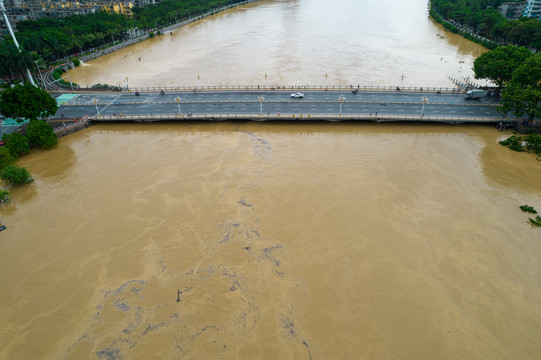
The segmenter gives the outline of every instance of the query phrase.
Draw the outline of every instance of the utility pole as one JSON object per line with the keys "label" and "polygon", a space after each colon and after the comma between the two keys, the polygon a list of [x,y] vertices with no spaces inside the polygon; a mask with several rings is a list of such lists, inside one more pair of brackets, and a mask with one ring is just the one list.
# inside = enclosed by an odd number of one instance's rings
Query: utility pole
{"label": "utility pole", "polygon": [[[22,53],[19,46],[8,18],[5,9],[3,2],[3,0],[0,0],[0,7],[2,11],[5,22],[8,29],[19,52],[20,53]],[[26,74],[29,81],[33,86],[37,86],[36,85],[28,68],[26,68]]]}

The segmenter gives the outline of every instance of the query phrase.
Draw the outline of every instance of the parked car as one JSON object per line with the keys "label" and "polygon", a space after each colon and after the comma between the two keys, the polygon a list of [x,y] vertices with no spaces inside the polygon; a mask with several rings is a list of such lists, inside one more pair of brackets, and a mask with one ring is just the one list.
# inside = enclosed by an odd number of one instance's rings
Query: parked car
{"label": "parked car", "polygon": [[302,93],[299,92],[291,94],[291,98],[303,98],[304,96],[304,94]]}

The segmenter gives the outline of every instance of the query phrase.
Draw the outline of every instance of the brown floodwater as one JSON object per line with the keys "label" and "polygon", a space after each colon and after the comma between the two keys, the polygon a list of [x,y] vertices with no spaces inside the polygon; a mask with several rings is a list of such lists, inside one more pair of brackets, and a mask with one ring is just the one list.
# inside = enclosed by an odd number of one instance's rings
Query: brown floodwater
{"label": "brown floodwater", "polygon": [[446,30],[428,17],[427,0],[391,0],[387,1],[347,0],[338,1],[324,0],[266,0],[228,10],[183,27],[170,34],[153,38],[94,60],[69,72],[71,80],[85,87],[100,83],[135,87],[150,86],[265,85],[271,86],[296,85],[349,85],[430,86],[453,87],[447,76],[473,78],[473,60],[487,49]]}
{"label": "brown floodwater", "polygon": [[261,123],[101,124],[61,139],[54,150],[33,152],[17,161],[34,175],[34,184],[11,189],[14,203],[0,210],[1,219],[8,229],[0,233],[0,359],[493,359],[538,359],[541,351],[541,231],[528,225],[528,216],[518,208],[525,203],[541,210],[541,163],[531,154],[512,152],[496,142],[506,135],[488,127],[379,124]]}
{"label": "brown floodwater", "polygon": [[[17,161],[34,175],[34,184],[12,189],[13,203],[0,209],[0,221],[8,226],[0,235],[0,359],[428,359],[539,359],[541,352],[541,230],[532,228],[519,206],[527,204],[541,210],[541,163],[531,154],[513,152],[497,144],[506,134],[489,127],[379,124],[261,123],[165,123],[161,124],[102,124],[61,139],[53,151],[35,151]],[[264,73],[269,84],[324,84],[350,83],[397,85],[404,74],[403,86],[450,86],[447,76],[469,76],[473,59],[485,49],[445,31],[427,17],[426,1],[273,1],[245,5],[98,59],[70,72],[71,79],[83,85],[99,83],[122,84],[127,75],[130,86],[265,84]]]}

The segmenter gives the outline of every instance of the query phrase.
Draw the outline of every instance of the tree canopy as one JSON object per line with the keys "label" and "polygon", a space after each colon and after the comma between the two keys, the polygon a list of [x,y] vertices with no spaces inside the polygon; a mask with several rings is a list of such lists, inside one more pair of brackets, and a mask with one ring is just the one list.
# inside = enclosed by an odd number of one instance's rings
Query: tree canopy
{"label": "tree canopy", "polygon": [[474,60],[474,64],[473,69],[476,79],[487,79],[492,81],[500,88],[511,80],[513,73],[526,59],[532,55],[530,51],[523,47],[509,46],[505,46],[501,47],[498,47],[491,51],[486,52]]}
{"label": "tree canopy", "polygon": [[507,87],[502,92],[502,105],[500,109],[505,112],[512,112],[518,117],[527,114],[529,121],[541,116],[541,53],[537,53],[527,59],[513,72],[513,76]]}
{"label": "tree canopy", "polygon": [[5,146],[13,156],[18,157],[21,155],[29,153],[29,145],[25,136],[19,133],[12,133],[10,134],[4,134],[2,137],[2,141],[4,142]]}
{"label": "tree canopy", "polygon": [[23,167],[18,167],[13,165],[9,165],[0,170],[0,179],[7,183],[14,185],[22,185],[27,184],[33,181],[33,179],[27,170]]}
{"label": "tree canopy", "polygon": [[31,120],[26,130],[26,134],[29,144],[34,145],[38,145],[45,149],[49,149],[53,147],[57,144],[57,136],[53,131],[51,126],[47,122],[43,120]]}
{"label": "tree canopy", "polygon": [[0,93],[0,113],[7,117],[21,121],[25,119],[38,119],[54,115],[58,109],[58,106],[55,99],[50,96],[47,92],[28,83],[22,85],[18,85],[7,89]]}
{"label": "tree canopy", "polygon": [[432,10],[446,19],[450,19],[461,25],[469,27],[473,31],[491,40],[507,44],[511,43],[520,46],[524,46],[536,49],[541,51],[541,21],[534,18],[520,18],[517,20],[508,20],[497,11],[497,7],[505,0],[431,0],[431,4]]}
{"label": "tree canopy", "polygon": [[86,50],[102,46],[124,37],[130,27],[145,30],[155,27],[172,24],[214,9],[218,7],[240,2],[244,0],[163,0],[158,3],[132,9],[133,17],[103,11],[85,15],[72,15],[62,18],[45,18],[21,21],[18,25],[17,38],[22,50],[22,55],[18,52],[9,36],[5,36],[0,43],[0,77],[22,76],[26,68],[36,69],[32,60],[44,59],[51,62],[57,59],[64,58]]}

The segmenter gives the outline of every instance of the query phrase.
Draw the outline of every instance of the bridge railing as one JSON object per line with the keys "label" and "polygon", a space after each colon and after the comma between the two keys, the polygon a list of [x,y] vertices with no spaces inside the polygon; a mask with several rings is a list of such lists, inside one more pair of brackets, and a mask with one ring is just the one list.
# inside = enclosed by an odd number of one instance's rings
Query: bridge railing
{"label": "bridge railing", "polygon": [[397,92],[402,91],[425,92],[435,92],[439,91],[443,93],[462,93],[458,87],[451,88],[445,87],[402,87],[398,89],[396,86],[382,86],[338,85],[284,85],[274,86],[252,85],[233,85],[193,86],[177,86],[131,87],[127,92],[133,92],[180,91],[186,92],[187,91],[195,92],[200,91],[311,91],[351,91],[355,89],[362,91],[390,91]]}
{"label": "bridge railing", "polygon": [[296,114],[291,113],[287,114],[278,114],[183,114],[135,115],[95,116],[89,117],[90,120],[99,122],[118,121],[135,121],[144,122],[167,121],[224,121],[233,120],[268,121],[328,121],[332,122],[349,121],[397,122],[428,122],[451,123],[503,123],[506,125],[515,124],[521,120],[507,119],[490,116],[485,117],[473,116],[436,116],[404,115],[381,114],[377,115],[368,113],[364,114]]}

